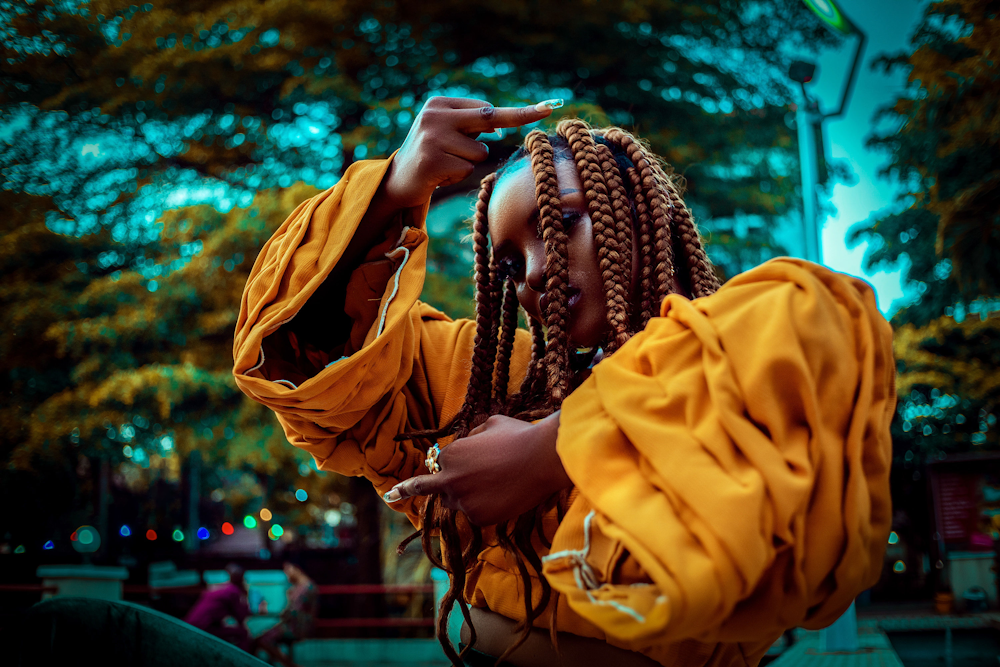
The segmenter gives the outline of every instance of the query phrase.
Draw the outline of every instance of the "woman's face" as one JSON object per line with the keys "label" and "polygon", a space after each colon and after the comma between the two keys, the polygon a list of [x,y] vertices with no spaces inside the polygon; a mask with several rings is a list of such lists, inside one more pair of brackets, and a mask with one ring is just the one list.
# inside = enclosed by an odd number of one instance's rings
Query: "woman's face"
{"label": "woman's face", "polygon": [[[516,285],[518,301],[529,315],[543,322],[545,283],[545,248],[538,231],[539,213],[535,191],[534,176],[528,159],[522,159],[500,178],[490,199],[488,213],[489,229],[496,261],[501,268],[508,270]],[[598,262],[591,220],[579,177],[572,162],[557,158],[556,167],[564,226],[568,236],[569,296],[568,304],[570,312],[569,337],[575,347],[591,347],[600,345],[608,328],[605,292]]]}

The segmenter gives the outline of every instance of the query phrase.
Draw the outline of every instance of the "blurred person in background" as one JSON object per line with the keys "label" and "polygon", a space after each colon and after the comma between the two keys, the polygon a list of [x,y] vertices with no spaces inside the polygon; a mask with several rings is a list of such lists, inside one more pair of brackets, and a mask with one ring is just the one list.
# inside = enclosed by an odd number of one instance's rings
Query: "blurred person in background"
{"label": "blurred person in background", "polygon": [[[463,181],[490,152],[478,135],[543,120],[562,102],[553,100],[521,108],[497,108],[476,99],[432,98],[423,106],[400,149],[390,159],[355,162],[336,186],[301,204],[262,248],[246,285],[236,330],[234,375],[243,392],[275,410],[290,442],[313,455],[320,469],[367,477],[389,505],[409,516],[430,560],[449,572],[451,586],[443,600],[437,636],[452,664],[755,666],[772,643],[791,627],[821,628],[833,622],[880,574],[889,528],[890,423],[895,404],[892,335],[868,284],[805,261],[782,257],[738,275],[721,288],[682,195],[682,182],[638,138],[619,128],[593,128],[581,120],[563,119],[552,131],[532,130],[517,153],[481,183],[472,230],[476,318],[456,321],[418,300],[424,282],[428,238],[423,223],[435,188]],[[449,637],[448,614],[457,603],[465,620],[462,637]]]}
{"label": "blurred person in background", "polygon": [[256,646],[283,665],[290,667],[294,665],[290,655],[285,655],[277,644],[282,643],[290,643],[311,636],[314,628],[318,605],[318,590],[315,584],[301,568],[301,564],[295,557],[291,557],[283,563],[283,570],[290,584],[286,592],[287,603],[279,615],[279,622],[256,638]]}
{"label": "blurred person in background", "polygon": [[202,593],[184,619],[188,623],[211,634],[248,651],[251,647],[250,637],[245,622],[250,613],[243,568],[233,562],[224,568],[229,575],[229,582],[210,587]]}

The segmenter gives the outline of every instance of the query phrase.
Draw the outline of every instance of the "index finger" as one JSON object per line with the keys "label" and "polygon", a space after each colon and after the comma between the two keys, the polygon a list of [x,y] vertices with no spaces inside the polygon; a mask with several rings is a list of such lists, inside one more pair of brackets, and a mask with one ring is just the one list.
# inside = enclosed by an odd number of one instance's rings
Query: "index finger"
{"label": "index finger", "polygon": [[483,106],[475,108],[455,110],[460,115],[459,128],[464,132],[475,132],[479,133],[490,132],[497,128],[512,128],[539,121],[551,115],[553,110],[561,107],[565,104],[562,99],[554,99],[523,107],[501,107]]}

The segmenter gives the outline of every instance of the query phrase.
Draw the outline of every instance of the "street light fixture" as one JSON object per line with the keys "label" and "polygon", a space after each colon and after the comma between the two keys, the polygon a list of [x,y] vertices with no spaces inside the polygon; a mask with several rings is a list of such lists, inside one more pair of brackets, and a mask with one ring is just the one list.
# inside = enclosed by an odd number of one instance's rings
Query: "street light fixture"
{"label": "street light fixture", "polygon": [[[840,116],[844,113],[854,84],[866,40],[866,34],[850,21],[833,0],[802,0],[821,19],[828,28],[844,36],[856,35],[858,39],[851,67],[836,112],[822,113],[816,100],[808,95],[805,86],[815,76],[815,64],[798,61],[791,64],[788,76],[800,86],[803,103],[798,106],[797,117],[803,197],[803,218],[806,259],[817,262],[821,261],[820,235],[816,215],[816,185],[826,180],[823,122],[827,119]],[[858,636],[855,602],[849,608],[832,624],[821,631],[820,650],[824,652],[858,652]]]}
{"label": "street light fixture", "polygon": [[839,8],[833,0],[802,0],[832,31],[846,36],[854,35],[858,38],[850,70],[835,111],[824,113],[820,111],[818,101],[811,97],[804,86],[813,80],[816,70],[815,64],[802,61],[793,62],[788,71],[789,78],[799,84],[803,102],[797,106],[797,121],[803,203],[803,230],[805,259],[820,263],[822,258],[820,233],[817,217],[816,185],[826,182],[827,176],[823,122],[828,119],[841,116],[845,111],[854,84],[867,37]]}

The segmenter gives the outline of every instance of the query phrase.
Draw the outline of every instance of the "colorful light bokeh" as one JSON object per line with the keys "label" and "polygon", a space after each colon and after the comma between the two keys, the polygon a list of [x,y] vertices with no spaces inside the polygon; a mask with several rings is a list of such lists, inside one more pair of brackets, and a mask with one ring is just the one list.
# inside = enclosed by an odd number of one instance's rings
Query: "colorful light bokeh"
{"label": "colorful light bokeh", "polygon": [[270,521],[272,518],[272,512],[267,508],[262,508],[260,511],[260,518],[264,521]]}
{"label": "colorful light bokeh", "polygon": [[233,526],[230,522],[224,522],[221,527],[222,533],[228,536],[234,534],[235,530]]}
{"label": "colorful light bokeh", "polygon": [[155,530],[151,529],[147,530],[146,535],[147,540],[151,541],[155,541],[157,538],[157,534]]}
{"label": "colorful light bokeh", "polygon": [[249,529],[253,529],[257,526],[257,522],[255,518],[251,515],[247,515],[243,521],[245,527]]}

